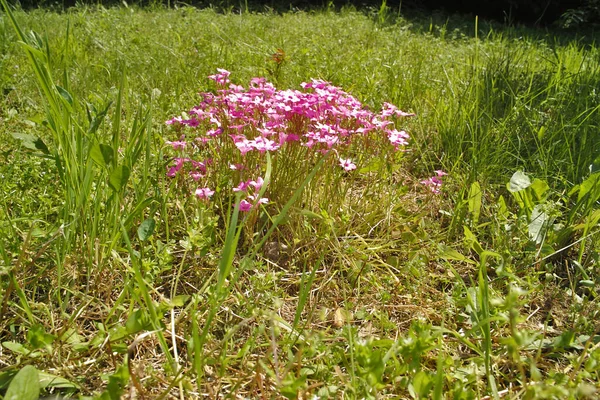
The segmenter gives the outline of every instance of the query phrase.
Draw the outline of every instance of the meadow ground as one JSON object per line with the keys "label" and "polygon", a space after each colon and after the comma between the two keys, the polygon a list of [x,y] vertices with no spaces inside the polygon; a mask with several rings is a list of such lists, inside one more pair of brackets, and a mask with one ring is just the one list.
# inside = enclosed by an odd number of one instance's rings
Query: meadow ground
{"label": "meadow ground", "polygon": [[39,393],[102,398],[432,398],[437,399],[594,398],[600,388],[600,336],[598,295],[600,196],[600,52],[592,37],[575,37],[438,16],[409,20],[384,7],[369,14],[353,10],[275,13],[219,13],[213,10],[80,7],[64,12],[41,10],[3,14],[0,20],[0,177],[0,397],[28,399]]}

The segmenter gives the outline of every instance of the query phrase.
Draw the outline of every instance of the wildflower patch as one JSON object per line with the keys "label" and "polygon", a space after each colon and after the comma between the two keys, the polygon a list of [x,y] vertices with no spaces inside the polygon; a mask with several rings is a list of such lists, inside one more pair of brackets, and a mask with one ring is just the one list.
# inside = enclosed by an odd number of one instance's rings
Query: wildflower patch
{"label": "wildflower patch", "polygon": [[390,151],[402,151],[410,143],[407,131],[396,129],[397,119],[415,115],[400,110],[394,104],[384,103],[380,113],[373,112],[350,94],[326,81],[314,79],[301,85],[301,90],[278,90],[264,78],[252,78],[247,88],[230,82],[230,71],[219,69],[217,73],[208,77],[216,84],[216,93],[201,93],[202,101],[186,113],[166,121],[179,135],[178,140],[164,142],[177,153],[168,167],[167,175],[172,178],[185,175],[198,186],[193,192],[201,199],[207,200],[219,189],[211,186],[224,181],[216,178],[216,173],[237,173],[237,184],[234,176],[230,177],[232,191],[245,193],[246,197],[241,200],[240,210],[248,211],[261,204],[266,204],[269,199],[257,196],[263,181],[264,152],[282,153],[278,157],[287,159],[285,165],[306,163],[311,155],[320,155],[335,152],[338,167],[347,172],[356,170],[358,161],[353,159],[357,141],[369,141],[383,137]]}

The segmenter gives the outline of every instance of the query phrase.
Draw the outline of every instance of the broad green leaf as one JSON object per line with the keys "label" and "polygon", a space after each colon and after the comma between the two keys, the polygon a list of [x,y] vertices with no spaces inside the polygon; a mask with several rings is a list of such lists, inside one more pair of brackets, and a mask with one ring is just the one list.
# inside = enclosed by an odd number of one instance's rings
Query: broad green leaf
{"label": "broad green leaf", "polygon": [[126,165],[121,165],[113,170],[110,176],[109,180],[109,184],[113,190],[119,192],[126,186],[128,179],[130,175],[130,170]]}
{"label": "broad green leaf", "polygon": [[[594,173],[589,176],[586,180],[579,185],[578,203],[589,193],[592,193],[593,197],[597,197],[600,193],[599,189],[600,181],[600,173]],[[591,191],[595,189],[595,193]],[[598,200],[595,198],[593,201]]]}
{"label": "broad green leaf", "polygon": [[126,329],[129,334],[133,334],[139,332],[143,330],[152,330],[153,326],[148,317],[147,313],[143,312],[143,310],[139,309],[130,314],[128,318],[125,325]]}
{"label": "broad green leaf", "polygon": [[70,93],[65,89],[60,86],[56,85],[56,88],[63,99],[71,106],[73,106],[73,99]]}
{"label": "broad green leaf", "polygon": [[501,194],[498,200],[497,204],[498,202],[497,214],[499,218],[506,219],[508,216],[508,210],[505,199]]}
{"label": "broad green leaf", "polygon": [[34,358],[40,356],[39,352],[32,352],[20,343],[7,341],[2,343],[2,346],[7,349],[15,353],[19,354],[26,355],[31,358]]}
{"label": "broad green leaf", "polygon": [[585,220],[585,224],[586,224],[588,229],[589,229],[596,226],[600,220],[600,209],[597,209],[589,215],[587,216]]}
{"label": "broad green leaf", "polygon": [[516,171],[513,175],[510,180],[508,187],[508,190],[513,193],[520,191],[525,189],[531,185],[531,181],[529,177],[525,173],[521,171]]}
{"label": "broad green leaf", "polygon": [[418,237],[412,231],[408,230],[401,233],[401,239],[409,243],[413,243],[417,241],[418,239]]}
{"label": "broad green leaf", "polygon": [[109,330],[109,336],[111,341],[113,342],[117,342],[128,336],[129,334],[126,327],[121,325],[116,325]]}
{"label": "broad green leaf", "polygon": [[29,365],[22,368],[15,376],[12,380],[4,397],[4,400],[37,400],[39,397],[40,388],[38,372],[35,367]]}
{"label": "broad green leaf", "polygon": [[481,210],[482,198],[482,193],[481,188],[478,182],[473,182],[471,186],[469,191],[468,206],[468,210],[472,217],[472,221],[474,225],[478,223],[479,218]]}
{"label": "broad green leaf", "polygon": [[294,373],[289,373],[283,381],[282,379],[281,385],[279,389],[281,394],[288,399],[298,399],[298,394],[302,389],[306,387],[306,375],[301,375],[297,378]]}
{"label": "broad green leaf", "polygon": [[414,397],[418,399],[427,398],[430,391],[433,385],[433,381],[429,374],[425,371],[420,371],[415,374],[412,382],[409,386],[409,391]]}
{"label": "broad green leaf", "polygon": [[600,172],[600,157],[597,157],[589,167],[591,175],[597,172]]}
{"label": "broad green leaf", "polygon": [[129,372],[127,364],[121,364],[114,373],[108,377],[108,384],[106,390],[100,395],[99,399],[104,400],[116,400],[120,399],[122,394],[124,390],[125,385],[129,382]]}
{"label": "broad green leaf", "polygon": [[83,337],[77,332],[77,330],[71,327],[66,330],[59,338],[60,342],[66,343],[72,346],[76,350],[81,350],[88,349],[89,344],[85,342]]}
{"label": "broad green leaf", "polygon": [[557,350],[562,350],[567,349],[573,347],[573,343],[575,338],[575,331],[567,330],[562,333],[554,339],[552,343],[552,347]]}
{"label": "broad green leaf", "polygon": [[480,255],[484,252],[484,250],[481,245],[478,241],[476,237],[472,232],[467,226],[463,226],[463,228],[465,236],[465,242],[469,248],[473,250]]}
{"label": "broad green leaf", "polygon": [[141,223],[137,231],[139,239],[142,241],[146,240],[152,235],[155,228],[155,220],[152,218],[148,218]]}
{"label": "broad green leaf", "polygon": [[533,209],[531,215],[531,220],[528,227],[529,235],[530,239],[539,245],[543,240],[545,233],[546,228],[549,217],[543,210],[543,205],[536,205]]}
{"label": "broad green leaf", "polygon": [[440,252],[440,257],[445,259],[447,260],[451,260],[462,261],[470,263],[474,263],[474,262],[456,250],[444,245],[439,245],[438,248]]}
{"label": "broad green leaf", "polygon": [[181,296],[176,296],[171,299],[163,299],[158,305],[158,309],[161,314],[163,314],[177,307],[183,307],[190,297],[189,295],[179,295]]}
{"label": "broad green leaf", "polygon": [[183,307],[190,297],[189,295],[180,295],[174,297],[171,299],[165,299],[160,302],[158,306],[159,313],[165,313],[177,307]]}
{"label": "broad green leaf", "polygon": [[174,306],[175,307],[183,307],[190,297],[189,295],[178,295],[169,300],[170,304]]}
{"label": "broad green leaf", "polygon": [[540,201],[544,199],[544,196],[549,189],[549,187],[547,183],[546,182],[536,178],[532,183],[530,187],[535,195],[537,200]]}
{"label": "broad green leaf", "polygon": [[80,387],[79,385],[65,378],[41,371],[39,371],[39,384],[41,388],[52,388],[75,389],[79,389]]}
{"label": "broad green leaf", "polygon": [[544,137],[547,129],[546,126],[542,125],[538,131],[537,136],[538,136],[538,140],[541,141]]}
{"label": "broad green leaf", "polygon": [[380,170],[382,165],[382,163],[381,159],[377,158],[375,158],[364,167],[359,170],[360,175],[361,174],[366,174],[372,172],[376,172]]}
{"label": "broad green leaf", "polygon": [[96,162],[99,166],[103,167],[107,167],[112,162],[114,153],[113,149],[108,145],[103,144],[95,143],[90,150],[90,156],[94,162]]}
{"label": "broad green leaf", "polygon": [[49,154],[49,151],[45,143],[39,138],[33,135],[21,133],[11,133],[11,136],[17,140],[19,140],[22,142],[23,146],[31,150],[38,150],[45,154]]}
{"label": "broad green leaf", "polygon": [[596,286],[594,281],[590,280],[580,280],[579,283],[581,286],[588,287],[592,288]]}

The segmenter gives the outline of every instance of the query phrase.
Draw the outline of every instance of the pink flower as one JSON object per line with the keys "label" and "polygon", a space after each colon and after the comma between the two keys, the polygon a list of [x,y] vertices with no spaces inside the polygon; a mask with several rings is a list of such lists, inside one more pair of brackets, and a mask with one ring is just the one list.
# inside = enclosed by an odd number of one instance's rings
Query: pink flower
{"label": "pink flower", "polygon": [[180,124],[184,121],[183,120],[181,116],[178,116],[166,121],[166,125]]}
{"label": "pink flower", "polygon": [[184,120],[182,122],[183,124],[188,126],[191,127],[197,127],[200,123],[200,121],[194,118],[186,120]]}
{"label": "pink flower", "polygon": [[166,141],[165,143],[172,146],[174,150],[178,150],[183,149],[186,147],[187,143],[184,141]]}
{"label": "pink flower", "polygon": [[246,200],[242,200],[239,205],[240,212],[241,211],[248,211],[252,209],[252,203],[251,203]]}
{"label": "pink flower", "polygon": [[169,177],[173,177],[180,171],[184,164],[187,160],[186,158],[175,158],[176,164],[169,169],[167,173],[168,178]]}
{"label": "pink flower", "polygon": [[207,187],[203,188],[197,188],[195,192],[196,196],[198,196],[199,199],[209,199],[215,192],[209,188]]}
{"label": "pink flower", "polygon": [[269,200],[268,198],[259,198],[257,201],[257,196],[255,195],[250,195],[247,197],[251,200],[256,202],[255,205],[262,204],[266,204],[270,201]]}
{"label": "pink flower", "polygon": [[230,84],[229,87],[232,91],[237,93],[241,92],[245,91],[244,90],[243,86],[240,85]]}
{"label": "pink flower", "polygon": [[206,132],[206,135],[209,136],[216,136],[220,135],[223,131],[223,129],[219,127],[220,128],[215,129],[211,129]]}
{"label": "pink flower", "polygon": [[347,159],[339,158],[339,165],[344,168],[345,171],[349,171],[354,170],[357,168],[355,164],[349,159]]}
{"label": "pink flower", "polygon": [[259,176],[256,181],[251,181],[250,180],[249,185],[254,187],[256,191],[260,191],[264,183],[264,182],[263,178]]}
{"label": "pink flower", "polygon": [[447,175],[447,173],[441,170],[435,170],[436,176],[432,177],[429,178],[420,182],[422,184],[428,187],[434,194],[438,194],[441,192],[441,188],[443,183],[441,177]]}
{"label": "pink flower", "polygon": [[209,78],[210,79],[214,81],[218,84],[223,86],[231,82],[228,78],[230,74],[230,72],[226,70],[218,68],[218,70],[217,68],[218,73],[213,75],[210,75]]}
{"label": "pink flower", "polygon": [[398,109],[395,105],[388,103],[384,103],[382,108],[381,115],[383,117],[388,117],[394,115],[394,114],[399,117],[406,117],[415,116],[415,114],[413,113],[408,113]]}
{"label": "pink flower", "polygon": [[235,144],[236,146],[241,153],[243,155],[244,155],[253,149],[252,142],[247,139],[242,139],[244,140],[236,141]]}
{"label": "pink flower", "polygon": [[386,117],[388,117],[392,115],[398,110],[396,106],[392,104],[385,102],[384,104],[383,102],[383,107],[380,115],[385,118]]}
{"label": "pink flower", "polygon": [[261,152],[262,153],[266,151],[273,151],[278,150],[280,146],[273,141],[260,136],[255,139],[256,140],[250,141],[250,145]]}
{"label": "pink flower", "polygon": [[388,131],[388,136],[390,143],[397,147],[398,146],[404,146],[408,144],[407,140],[410,136],[404,131],[399,131],[395,129],[391,131]]}
{"label": "pink flower", "polygon": [[246,181],[243,181],[239,183],[237,187],[233,188],[233,191],[236,192],[245,192],[248,188],[250,184],[250,181],[244,182]]}
{"label": "pink flower", "polygon": [[191,171],[190,173],[190,177],[195,181],[197,181],[203,177],[204,175],[201,173],[197,171]]}

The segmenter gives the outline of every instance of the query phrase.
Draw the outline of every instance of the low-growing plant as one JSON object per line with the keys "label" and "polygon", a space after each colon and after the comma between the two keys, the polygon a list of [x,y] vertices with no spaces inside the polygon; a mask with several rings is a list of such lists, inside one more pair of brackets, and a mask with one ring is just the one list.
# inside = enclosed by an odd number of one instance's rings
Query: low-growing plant
{"label": "low-growing plant", "polygon": [[[240,206],[240,211],[249,211],[259,205],[268,203],[269,199],[257,195],[263,185],[265,152],[274,152],[272,180],[269,187],[273,200],[284,201],[305,177],[323,154],[336,153],[327,162],[328,167],[338,164],[340,173],[324,173],[319,181],[312,183],[309,193],[317,192],[317,185],[325,183],[328,190],[339,190],[338,182],[343,174],[358,169],[369,173],[374,158],[379,165],[397,168],[402,153],[396,153],[408,144],[409,134],[393,127],[397,118],[414,115],[400,110],[387,102],[380,113],[372,112],[351,95],[325,81],[317,80],[302,84],[303,91],[293,90],[279,90],[262,78],[252,78],[249,89],[230,83],[228,71],[220,69],[218,73],[209,77],[217,83],[217,94],[202,93],[203,101],[184,115],[168,120],[166,124],[175,126],[177,140],[165,142],[178,153],[168,171],[167,176],[182,179],[178,184],[183,189],[195,193],[199,199],[209,200],[215,193],[231,197],[228,187],[233,187],[233,192],[244,193]],[[344,198],[347,193],[341,192],[327,200]],[[334,203],[327,208],[335,208]]]}
{"label": "low-growing plant", "polygon": [[[579,245],[579,250],[575,261],[579,266],[583,263],[588,239],[592,239],[598,232],[596,228],[600,220],[600,211],[597,207],[597,203],[600,198],[600,173],[593,172],[580,184],[573,187],[566,195],[558,196],[554,199],[551,198],[552,193],[546,183],[538,179],[532,180],[520,170],[513,175],[508,185],[509,191],[513,196],[520,209],[520,215],[527,224],[527,231],[530,239],[537,249],[536,256],[544,260],[552,258],[561,260],[565,259],[565,253],[574,246]],[[589,280],[589,276],[584,272],[585,279]]]}

